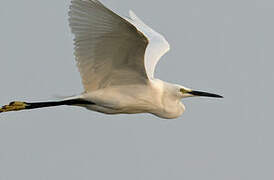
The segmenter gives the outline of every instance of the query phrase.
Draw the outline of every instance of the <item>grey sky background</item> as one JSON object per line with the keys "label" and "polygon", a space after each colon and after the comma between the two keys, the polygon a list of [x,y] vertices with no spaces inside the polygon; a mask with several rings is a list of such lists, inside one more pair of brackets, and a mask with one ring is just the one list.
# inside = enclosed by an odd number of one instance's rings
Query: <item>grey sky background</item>
{"label": "grey sky background", "polygon": [[[274,180],[274,173],[273,90],[274,74],[273,70],[274,46],[274,2],[270,0],[187,0],[183,1],[131,0],[101,0],[104,4],[123,15],[127,15],[129,9],[133,9],[137,15],[153,28],[164,35],[171,45],[171,51],[162,58],[156,70],[156,76],[161,79],[196,89],[222,94],[226,97],[221,100],[202,98],[183,99],[187,109],[183,116],[175,120],[163,120],[149,114],[109,116],[74,107],[62,107],[4,114],[0,114],[0,180],[76,180],[86,180],[90,179],[103,180],[111,179],[124,180],[203,180]],[[69,95],[81,93],[83,89],[73,55],[72,35],[68,26],[67,15],[69,0],[61,1],[50,0],[46,1],[25,0],[21,1],[12,1],[2,0],[0,8],[0,47],[1,51],[0,70],[1,83],[0,96],[0,105],[14,100],[35,101],[53,99],[55,95]]]}

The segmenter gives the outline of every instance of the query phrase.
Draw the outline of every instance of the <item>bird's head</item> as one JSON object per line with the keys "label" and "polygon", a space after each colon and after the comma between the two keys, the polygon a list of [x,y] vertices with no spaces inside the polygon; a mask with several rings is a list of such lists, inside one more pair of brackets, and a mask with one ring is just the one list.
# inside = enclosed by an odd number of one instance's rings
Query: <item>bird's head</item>
{"label": "bird's head", "polygon": [[179,91],[178,93],[180,94],[181,98],[192,97],[198,96],[202,97],[200,96],[206,97],[221,98],[222,98],[224,97],[216,94],[206,92],[193,90],[182,86],[179,86]]}

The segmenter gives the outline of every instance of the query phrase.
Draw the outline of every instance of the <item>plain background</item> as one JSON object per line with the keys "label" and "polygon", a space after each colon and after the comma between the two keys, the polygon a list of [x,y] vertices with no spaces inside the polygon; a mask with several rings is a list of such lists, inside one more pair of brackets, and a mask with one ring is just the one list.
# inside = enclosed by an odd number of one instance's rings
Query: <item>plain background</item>
{"label": "plain background", "polygon": [[[125,16],[130,8],[149,25],[157,31],[162,33],[171,44],[171,51],[163,57],[156,70],[156,76],[164,80],[200,90],[218,93],[224,95],[225,99],[195,98],[184,99],[187,110],[180,118],[173,120],[163,120],[148,114],[110,116],[75,107],[61,107],[22,112],[0,114],[0,180],[88,180],[92,179],[101,180],[113,179],[118,180],[201,180],[273,180],[274,178],[273,85],[274,75],[273,71],[274,45],[274,4],[272,0],[190,0],[178,1],[138,0],[102,0],[107,6]],[[0,104],[5,104],[13,100],[36,101],[52,99],[56,95],[68,95],[77,94],[83,91],[79,74],[74,62],[72,39],[67,19],[69,0],[59,1],[54,0],[42,1],[33,0],[15,1],[1,0],[0,13],[0,75],[1,79]]]}

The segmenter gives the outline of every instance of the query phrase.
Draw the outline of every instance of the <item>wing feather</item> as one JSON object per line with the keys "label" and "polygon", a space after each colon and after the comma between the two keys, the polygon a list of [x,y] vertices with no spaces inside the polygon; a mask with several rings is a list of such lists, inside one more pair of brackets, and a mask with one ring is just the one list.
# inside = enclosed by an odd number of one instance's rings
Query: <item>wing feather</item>
{"label": "wing feather", "polygon": [[170,45],[162,35],[155,31],[147,25],[131,10],[129,12],[130,17],[129,21],[140,31],[148,38],[149,42],[145,54],[145,66],[147,74],[149,78],[154,78],[155,67],[162,56],[170,50]]}
{"label": "wing feather", "polygon": [[77,63],[81,76],[84,87],[86,91],[91,91],[109,86],[127,84],[146,83],[148,79],[145,69],[144,56],[148,41],[146,37],[141,33],[130,23],[107,8],[97,0],[72,0],[69,13],[69,21],[72,32],[75,36],[74,42],[75,48],[75,55]]}

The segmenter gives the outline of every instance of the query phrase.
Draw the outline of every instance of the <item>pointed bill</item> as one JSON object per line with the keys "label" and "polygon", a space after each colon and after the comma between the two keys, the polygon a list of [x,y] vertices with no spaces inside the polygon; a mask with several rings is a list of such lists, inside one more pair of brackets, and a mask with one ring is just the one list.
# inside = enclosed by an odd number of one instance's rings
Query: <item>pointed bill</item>
{"label": "pointed bill", "polygon": [[199,91],[193,91],[195,90],[188,92],[190,94],[194,96],[201,96],[208,97],[219,98],[223,98],[223,96],[211,93]]}

